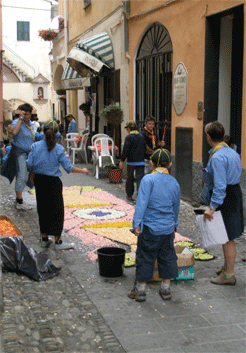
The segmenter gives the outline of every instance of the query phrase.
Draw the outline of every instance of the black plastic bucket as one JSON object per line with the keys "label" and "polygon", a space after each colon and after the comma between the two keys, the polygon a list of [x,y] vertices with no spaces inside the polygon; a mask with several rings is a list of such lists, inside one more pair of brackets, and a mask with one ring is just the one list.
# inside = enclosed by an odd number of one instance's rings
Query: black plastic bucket
{"label": "black plastic bucket", "polygon": [[124,249],[115,247],[104,247],[97,250],[99,266],[99,273],[101,276],[108,277],[118,277],[123,275],[123,272],[125,256],[126,251]]}
{"label": "black plastic bucket", "polygon": [[206,209],[194,209],[194,211],[196,215],[200,215],[204,214],[205,210]]}

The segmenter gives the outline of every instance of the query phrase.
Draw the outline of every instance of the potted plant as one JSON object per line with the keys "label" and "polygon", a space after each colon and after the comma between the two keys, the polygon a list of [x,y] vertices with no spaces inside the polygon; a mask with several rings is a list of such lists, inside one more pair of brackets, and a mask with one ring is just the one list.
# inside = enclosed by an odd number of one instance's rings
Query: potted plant
{"label": "potted plant", "polygon": [[104,169],[108,171],[108,176],[110,184],[111,183],[122,183],[122,169],[119,168],[120,159],[119,161],[118,159],[115,163],[107,162],[103,167]]}
{"label": "potted plant", "polygon": [[104,117],[107,122],[108,123],[114,126],[119,125],[122,123],[123,119],[123,111],[120,106],[114,103],[112,103],[107,106],[104,107],[100,112],[100,114]]}
{"label": "potted plant", "polygon": [[101,116],[103,116],[107,122],[107,123],[112,125],[112,135],[115,142],[115,145],[119,147],[120,141],[119,137],[119,133],[116,133],[117,130],[118,132],[117,126],[118,126],[122,123],[123,119],[123,111],[121,108],[121,106],[114,103],[111,103],[103,108],[100,112]]}

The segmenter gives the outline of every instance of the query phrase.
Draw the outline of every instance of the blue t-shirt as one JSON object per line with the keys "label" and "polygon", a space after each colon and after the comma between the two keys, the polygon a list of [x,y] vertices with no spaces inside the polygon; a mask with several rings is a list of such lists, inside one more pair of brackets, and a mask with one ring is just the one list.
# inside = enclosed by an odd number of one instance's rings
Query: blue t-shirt
{"label": "blue t-shirt", "polygon": [[67,173],[70,173],[74,167],[71,163],[69,158],[66,157],[65,151],[63,146],[57,143],[54,148],[49,152],[47,148],[46,140],[41,141],[37,142],[32,145],[31,151],[26,162],[27,163],[27,167],[30,172],[33,171],[34,173],[52,176],[56,176],[58,177],[62,175],[60,168],[60,164],[65,169]]}
{"label": "blue t-shirt", "polygon": [[[28,128],[24,122],[23,120],[18,134],[17,135],[13,135],[13,140],[12,144],[20,148],[26,152],[29,153],[31,149],[31,147],[34,141],[35,137],[34,129],[31,121],[29,119],[29,126],[33,127],[32,128]],[[19,120],[20,119],[16,119],[12,122],[11,127],[11,129],[16,125]]]}

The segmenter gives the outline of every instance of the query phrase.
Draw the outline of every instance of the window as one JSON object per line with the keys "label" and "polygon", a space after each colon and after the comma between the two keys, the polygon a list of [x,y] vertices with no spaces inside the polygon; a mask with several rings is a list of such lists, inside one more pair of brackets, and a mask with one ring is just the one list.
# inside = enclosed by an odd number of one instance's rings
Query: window
{"label": "window", "polygon": [[91,4],[91,0],[84,0],[84,9],[85,9]]}
{"label": "window", "polygon": [[30,23],[26,21],[17,21],[17,41],[30,41]]}

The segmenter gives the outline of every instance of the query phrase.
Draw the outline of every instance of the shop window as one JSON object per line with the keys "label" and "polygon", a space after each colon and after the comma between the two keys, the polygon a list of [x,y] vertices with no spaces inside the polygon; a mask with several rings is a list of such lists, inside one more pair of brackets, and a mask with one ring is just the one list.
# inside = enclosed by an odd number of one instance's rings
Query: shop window
{"label": "shop window", "polygon": [[84,0],[84,9],[86,9],[90,4],[91,6],[91,0]]}
{"label": "shop window", "polygon": [[17,21],[17,41],[30,41],[30,23],[26,21]]}

